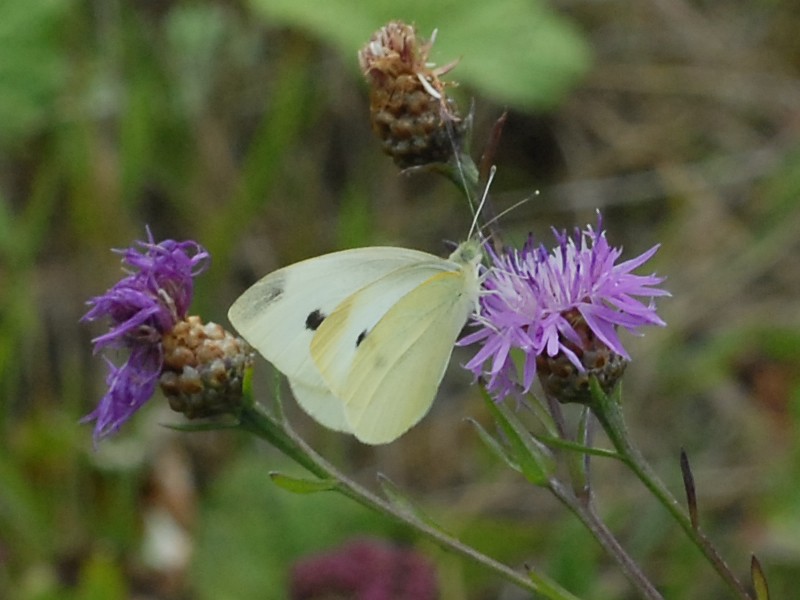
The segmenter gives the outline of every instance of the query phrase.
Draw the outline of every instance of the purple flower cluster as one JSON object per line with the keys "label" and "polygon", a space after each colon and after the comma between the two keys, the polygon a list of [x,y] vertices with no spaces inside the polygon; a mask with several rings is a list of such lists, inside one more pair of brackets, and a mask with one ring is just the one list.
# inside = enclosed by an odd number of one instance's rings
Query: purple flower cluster
{"label": "purple flower cluster", "polygon": [[414,551],[393,547],[378,541],[364,539],[351,542],[331,552],[307,558],[295,564],[292,570],[290,597],[294,600],[308,600],[328,598],[357,598],[361,600],[433,600],[439,596],[434,568],[424,557]]}
{"label": "purple flower cluster", "polygon": [[156,244],[148,228],[148,240],[126,249],[114,251],[122,254],[128,275],[103,294],[88,301],[91,308],[81,320],[90,321],[108,317],[111,323],[109,331],[93,339],[94,352],[110,349],[123,349],[129,352],[127,360],[120,368],[106,358],[109,371],[106,381],[109,389],[94,411],[84,418],[83,422],[95,421],[94,437],[95,442],[117,431],[121,425],[153,395],[163,364],[162,336],[186,317],[193,293],[193,278],[207,269],[210,256],[204,248],[194,241],[177,242],[173,240],[166,240]]}
{"label": "purple flower cluster", "polygon": [[[602,228],[602,218],[598,216],[597,231],[590,226],[582,231],[576,229],[572,237],[554,230],[558,245],[552,252],[530,239],[521,250],[512,249],[499,255],[489,249],[492,263],[485,278],[479,313],[472,320],[480,329],[460,340],[461,345],[479,343],[483,345],[465,367],[476,375],[486,377],[488,391],[499,401],[513,392],[527,393],[537,375],[537,357],[563,355],[581,372],[585,369],[575,349],[581,346],[582,338],[575,326],[575,317],[579,316],[595,336],[614,352],[627,359],[628,355],[617,333],[619,326],[632,332],[645,325],[666,325],[656,313],[653,297],[668,296],[668,292],[657,287],[664,279],[653,275],[643,276],[631,273],[654,255],[658,246],[633,259],[616,264],[623,250],[609,246]],[[515,349],[522,350],[521,380],[511,352]],[[646,305],[635,297],[650,298]]]}

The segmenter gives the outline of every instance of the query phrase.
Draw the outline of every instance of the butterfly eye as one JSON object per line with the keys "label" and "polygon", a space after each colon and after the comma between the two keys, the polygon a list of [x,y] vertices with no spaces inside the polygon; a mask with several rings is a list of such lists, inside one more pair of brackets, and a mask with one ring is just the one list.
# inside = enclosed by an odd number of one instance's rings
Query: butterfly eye
{"label": "butterfly eye", "polygon": [[307,317],[305,321],[305,325],[306,329],[313,331],[317,330],[323,322],[326,317],[319,309],[314,309]]}
{"label": "butterfly eye", "polygon": [[368,331],[367,330],[363,330],[358,336],[356,342],[356,347],[359,347],[362,342],[366,337],[368,333]]}

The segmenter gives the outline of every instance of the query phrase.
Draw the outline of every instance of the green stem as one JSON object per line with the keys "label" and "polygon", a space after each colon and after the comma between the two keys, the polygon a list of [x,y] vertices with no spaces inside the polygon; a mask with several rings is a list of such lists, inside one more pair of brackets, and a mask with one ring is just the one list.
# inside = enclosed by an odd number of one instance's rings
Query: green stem
{"label": "green stem", "polygon": [[323,479],[328,476],[325,470],[299,448],[293,439],[287,434],[286,429],[273,419],[271,415],[261,406],[255,402],[243,409],[239,417],[239,427],[267,441],[318,478]]}
{"label": "green stem", "polygon": [[480,181],[480,173],[475,163],[469,154],[462,152],[455,159],[456,165],[454,169],[453,180],[456,185],[461,187],[469,199],[477,200],[477,195],[479,191]]}
{"label": "green stem", "polygon": [[589,496],[583,499],[579,499],[558,482],[551,481],[548,487],[555,496],[572,512],[577,516],[607,553],[616,561],[627,578],[639,591],[646,600],[663,600],[663,597],[642,572],[639,566],[628,554],[598,515]]}
{"label": "green stem", "polygon": [[577,453],[581,455],[595,456],[603,458],[608,458],[618,460],[624,462],[624,458],[619,455],[615,450],[611,450],[589,446],[576,442],[559,438],[552,437],[540,434],[536,436],[538,440],[549,447],[562,449]]}
{"label": "green stem", "polygon": [[477,209],[477,203],[479,199],[480,175],[478,168],[472,158],[468,153],[459,151],[453,155],[447,163],[438,165],[435,170],[444,175],[454,184],[465,197],[473,211]]}
{"label": "green stem", "polygon": [[277,423],[261,405],[254,403],[243,409],[240,419],[242,428],[268,441],[320,479],[328,479],[337,481],[337,490],[367,508],[386,514],[411,527],[443,547],[475,561],[522,588],[538,593],[552,600],[580,600],[553,580],[529,568],[526,574],[519,573],[506,565],[491,558],[425,522],[411,513],[399,510],[390,503],[351,480],[318,454],[285,423]]}
{"label": "green stem", "polygon": [[748,592],[701,529],[694,527],[688,514],[659,478],[638,450],[630,441],[619,402],[613,397],[600,392],[594,395],[595,402],[592,409],[621,458],[673,517],[691,540],[703,554],[732,591],[742,600],[752,600]]}

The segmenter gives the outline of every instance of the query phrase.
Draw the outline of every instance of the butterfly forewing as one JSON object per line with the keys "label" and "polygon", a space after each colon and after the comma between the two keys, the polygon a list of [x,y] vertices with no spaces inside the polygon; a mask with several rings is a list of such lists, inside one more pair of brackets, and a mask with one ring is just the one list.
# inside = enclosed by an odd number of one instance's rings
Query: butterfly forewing
{"label": "butterfly forewing", "polygon": [[361,289],[395,271],[435,259],[432,255],[408,249],[388,247],[373,247],[356,249],[333,253],[294,264],[267,275],[244,292],[231,307],[228,314],[229,319],[240,334],[263,356],[287,377],[298,402],[308,413],[322,424],[333,429],[350,432],[341,402],[332,393],[315,366],[310,353],[311,344],[316,332],[338,305]]}
{"label": "butterfly forewing", "polygon": [[464,242],[448,260],[413,250],[390,247],[361,248],[325,255],[278,270],[253,285],[231,307],[228,318],[244,338],[288,378],[298,402],[314,418],[327,427],[355,434],[361,441],[374,444],[390,442],[416,423],[429,409],[448,362],[455,340],[477,302],[480,247],[477,242]]}
{"label": "butterfly forewing", "polygon": [[390,309],[359,348],[350,370],[344,390],[339,395],[344,403],[346,417],[354,434],[363,442],[376,444],[392,441],[421,419],[429,410],[447,366],[455,341],[474,306],[477,293],[471,286],[463,271],[438,273],[405,296]]}
{"label": "butterfly forewing", "polygon": [[364,348],[373,346],[363,346],[372,336],[373,329],[401,299],[431,278],[457,266],[440,259],[404,266],[393,271],[363,287],[343,300],[320,326],[311,343],[311,355],[326,384],[336,396],[341,397],[357,354]]}
{"label": "butterfly forewing", "polygon": [[310,357],[310,345],[316,330],[324,320],[341,302],[364,286],[394,270],[423,260],[431,256],[417,251],[387,247],[351,249],[304,261],[276,271],[264,277],[243,293],[230,308],[228,316],[232,324],[249,343],[288,377],[319,388],[325,386]]}

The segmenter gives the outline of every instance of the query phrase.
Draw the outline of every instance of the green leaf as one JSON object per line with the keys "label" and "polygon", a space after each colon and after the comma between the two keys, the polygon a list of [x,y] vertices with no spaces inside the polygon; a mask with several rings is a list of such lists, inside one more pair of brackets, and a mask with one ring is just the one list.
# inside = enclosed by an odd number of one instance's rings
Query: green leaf
{"label": "green leaf", "polygon": [[419,0],[375,0],[366,4],[355,0],[329,0],[323,3],[312,0],[251,0],[254,10],[271,23],[309,31],[340,50],[354,69],[356,52],[368,41],[372,33],[392,19],[400,19],[416,25],[421,36],[428,39],[435,28],[439,29],[431,60],[440,65],[461,59],[451,78],[501,103],[524,109],[552,106],[575,84],[588,68],[590,62],[588,45],[573,25],[553,11],[542,0],[445,0],[438,2]]}
{"label": "green leaf", "polygon": [[3,453],[0,457],[0,508],[0,527],[3,531],[4,542],[14,548],[16,554],[32,562],[47,555],[52,537],[53,520],[47,515],[56,509],[55,505],[48,503],[48,494],[42,494],[40,487],[34,486],[22,467],[23,461],[13,453]]}
{"label": "green leaf", "polygon": [[521,472],[521,469],[519,465],[509,454],[500,442],[490,434],[476,421],[474,419],[468,418],[467,420],[475,427],[481,440],[482,440],[488,449],[498,458],[514,470]]}
{"label": "green leaf", "polygon": [[387,497],[393,506],[405,513],[414,517],[420,521],[440,530],[441,526],[437,523],[418,506],[384,474],[379,473],[377,477],[385,496]]}
{"label": "green leaf", "polygon": [[760,563],[753,554],[751,557],[751,575],[755,596],[755,600],[769,600],[769,592],[766,578],[761,567]]}
{"label": "green leaf", "polygon": [[0,141],[31,132],[52,115],[56,99],[66,75],[66,64],[58,35],[60,21],[69,8],[70,3],[57,0],[31,0],[24,2],[0,2],[0,70]]}
{"label": "green leaf", "polygon": [[340,494],[288,494],[266,478],[265,458],[274,468],[291,474],[294,465],[274,452],[257,453],[248,448],[232,461],[212,482],[207,494],[202,498],[191,568],[189,573],[191,597],[200,600],[227,600],[231,599],[286,600],[291,565],[300,557],[325,550],[357,535],[374,535],[388,538],[398,528],[393,522],[366,509]]}
{"label": "green leaf", "polygon": [[81,569],[79,585],[75,596],[76,600],[122,600],[128,596],[124,577],[118,562],[111,556],[98,553],[92,556]]}
{"label": "green leaf", "polygon": [[164,423],[162,426],[171,430],[190,433],[195,432],[199,432],[214,431],[226,429],[238,429],[240,425],[239,421],[232,418],[226,421],[216,420],[195,422],[177,423]]}
{"label": "green leaf", "polygon": [[495,403],[488,395],[484,394],[485,400],[489,409],[506,436],[511,452],[511,457],[518,465],[526,479],[537,486],[545,486],[555,470],[555,462],[550,451],[533,436],[513,413],[504,405]]}
{"label": "green leaf", "polygon": [[313,480],[291,477],[278,472],[270,472],[269,475],[274,483],[283,489],[298,494],[310,494],[319,492],[336,490],[338,487],[337,481],[330,479],[323,479]]}

